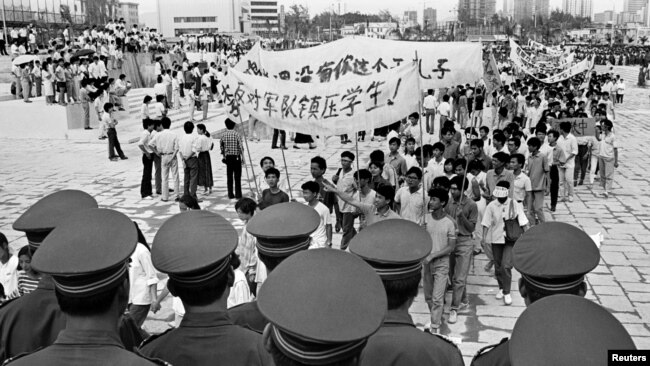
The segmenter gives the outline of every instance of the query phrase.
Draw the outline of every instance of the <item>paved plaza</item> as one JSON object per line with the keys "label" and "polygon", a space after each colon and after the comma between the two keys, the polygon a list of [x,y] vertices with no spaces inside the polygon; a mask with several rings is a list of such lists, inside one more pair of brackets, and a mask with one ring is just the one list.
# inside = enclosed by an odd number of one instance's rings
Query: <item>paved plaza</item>
{"label": "paved plaza", "polygon": [[[650,349],[650,150],[648,140],[650,133],[650,102],[648,90],[629,87],[624,106],[617,105],[615,131],[621,142],[620,165],[616,174],[613,193],[608,200],[598,196],[599,188],[577,187],[575,202],[559,203],[555,213],[546,212],[548,218],[579,226],[589,234],[602,233],[601,263],[588,277],[589,289],[587,297],[606,307],[622,322],[634,339],[638,348]],[[43,196],[60,189],[80,189],[94,196],[102,207],[116,209],[126,214],[139,223],[149,242],[153,240],[156,230],[165,220],[179,211],[177,203],[141,199],[139,191],[142,167],[138,144],[123,142],[123,149],[130,160],[111,162],[107,159],[106,141],[34,140],[25,135],[26,139],[0,139],[0,231],[6,234],[14,250],[28,243],[20,233],[12,230],[11,225],[21,213]],[[524,309],[524,303],[513,284],[513,306],[505,306],[495,298],[498,283],[483,268],[486,263],[485,254],[475,257],[468,281],[471,308],[459,313],[457,324],[443,324],[442,332],[457,341],[467,363],[478,349],[509,336],[516,319]],[[299,186],[309,178],[309,160],[317,153],[328,161],[328,178],[336,172],[340,153],[344,150],[354,150],[354,144],[340,145],[338,137],[331,137],[325,148],[321,143],[317,150],[287,150],[285,155],[294,197],[301,200]],[[225,173],[216,141],[212,156],[215,185],[212,195],[203,197],[202,208],[216,212],[226,217],[240,230],[242,225],[234,211],[234,201],[227,199]],[[169,298],[156,315],[150,314],[144,328],[151,332],[162,332],[174,318]],[[249,143],[256,175],[261,172],[258,162],[265,155],[272,156],[280,167],[284,166],[280,150],[270,150],[270,141]],[[428,310],[421,294],[410,309],[416,323],[420,328],[428,321]],[[387,142],[367,142],[359,142],[360,162],[366,162],[371,151],[380,148],[387,151]],[[338,233],[333,240],[337,246],[341,237]],[[244,180],[243,187],[247,192],[250,186]],[[514,272],[513,282],[520,277]],[[282,168],[282,180],[286,177]]]}

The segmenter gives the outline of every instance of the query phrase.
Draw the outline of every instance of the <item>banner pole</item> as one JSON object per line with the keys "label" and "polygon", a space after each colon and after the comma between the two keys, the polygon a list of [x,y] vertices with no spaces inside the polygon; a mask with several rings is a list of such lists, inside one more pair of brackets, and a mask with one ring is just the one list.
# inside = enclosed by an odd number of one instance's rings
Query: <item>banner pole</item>
{"label": "banner pole", "polygon": [[281,151],[287,177],[287,181],[290,199],[293,200],[292,191],[292,187],[290,181],[289,173],[285,155],[284,148],[281,147],[280,149]]}
{"label": "banner pole", "polygon": [[[355,132],[356,137],[355,142],[356,161],[357,169],[357,181],[359,184],[360,185],[359,163],[360,157],[358,147],[358,140],[359,140],[358,136],[358,132]],[[357,187],[358,197],[359,201],[361,201],[360,191],[361,191],[359,187]]]}
{"label": "banner pole", "polygon": [[[423,165],[421,170],[422,176],[422,191],[423,209],[425,216],[428,211],[426,199],[427,190],[424,183],[424,160],[424,138],[422,125],[424,120],[420,117],[419,126],[421,140],[420,143],[421,157],[421,161]],[[418,77],[418,111],[421,117],[422,111],[422,95],[421,97],[422,90],[420,84],[420,80]],[[415,51],[416,65],[419,61],[417,50]],[[432,124],[436,124],[434,120],[432,120]],[[439,129],[443,128],[439,125]]]}
{"label": "banner pole", "polygon": [[[240,123],[240,125],[244,139],[245,144],[247,153],[251,167],[251,172],[253,176],[253,179],[258,198],[262,198],[257,183],[252,160],[249,146],[247,142],[247,138],[243,122],[241,111],[238,106],[238,111]],[[248,183],[251,190],[252,192],[252,188],[250,184],[250,178],[248,175],[248,170],[246,166],[245,167],[246,169],[247,179],[249,179],[249,183]],[[250,122],[250,117],[249,119],[249,124]]]}

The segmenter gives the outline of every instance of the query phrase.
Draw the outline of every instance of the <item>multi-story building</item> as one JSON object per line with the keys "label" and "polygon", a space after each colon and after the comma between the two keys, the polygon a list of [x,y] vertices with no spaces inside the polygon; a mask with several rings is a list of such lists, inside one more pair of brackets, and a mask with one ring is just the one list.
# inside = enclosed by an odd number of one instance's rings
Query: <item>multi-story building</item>
{"label": "multi-story building", "polygon": [[409,24],[415,25],[418,24],[418,20],[417,11],[404,11],[404,15],[403,19],[404,23]]}
{"label": "multi-story building", "polygon": [[503,15],[510,18],[514,17],[514,6],[515,0],[503,0]]}
{"label": "multi-story building", "polygon": [[[459,8],[459,20],[466,22],[469,24],[486,24],[496,12],[496,0],[459,0],[458,10]],[[504,4],[508,2],[508,0],[504,0]]]}
{"label": "multi-story building", "polygon": [[278,4],[278,0],[251,0],[250,4],[251,16],[251,28],[253,33],[264,36],[271,36],[278,35],[280,30],[279,27]]}
{"label": "multi-story building", "polygon": [[563,4],[562,8],[563,12],[570,14],[577,17],[584,17],[591,18],[593,9],[593,0],[563,0]]}
{"label": "multi-story building", "polygon": [[595,23],[603,24],[607,24],[611,22],[616,23],[617,19],[617,15],[618,14],[613,11],[605,11],[603,12],[594,14],[593,21]]}
{"label": "multi-story building", "polygon": [[437,10],[432,8],[425,8],[423,12],[423,25],[427,28],[434,28],[436,27],[437,19]]}
{"label": "multi-story building", "polygon": [[117,10],[117,18],[122,18],[126,23],[127,29],[131,28],[133,24],[138,25],[139,23],[139,16],[138,3],[134,2],[120,2],[119,6]]}
{"label": "multi-story building", "polygon": [[629,13],[635,13],[642,10],[643,8],[648,6],[648,0],[625,0],[624,3],[624,10],[622,11]]}
{"label": "multi-story building", "polygon": [[251,11],[249,3],[243,0],[156,0],[156,13],[142,14],[143,21],[149,26],[156,29],[166,37],[176,37],[182,34],[204,34],[221,32],[228,33],[237,32],[248,33],[250,29],[250,17]]}
{"label": "multi-story building", "polygon": [[517,0],[514,4],[514,20],[517,21],[528,18],[528,19],[532,19],[540,16],[546,18],[549,16],[549,0]]}
{"label": "multi-story building", "polygon": [[[81,24],[86,22],[87,6],[87,2],[93,0],[40,0],[36,1],[22,0],[5,0],[0,2],[2,9],[2,13],[7,27],[18,27],[37,22],[39,23],[63,25],[72,21],[73,24]],[[65,9],[70,13],[70,19],[66,19],[61,13],[65,13]],[[113,18],[115,14],[111,14],[115,9],[111,8],[111,13],[105,15]]]}

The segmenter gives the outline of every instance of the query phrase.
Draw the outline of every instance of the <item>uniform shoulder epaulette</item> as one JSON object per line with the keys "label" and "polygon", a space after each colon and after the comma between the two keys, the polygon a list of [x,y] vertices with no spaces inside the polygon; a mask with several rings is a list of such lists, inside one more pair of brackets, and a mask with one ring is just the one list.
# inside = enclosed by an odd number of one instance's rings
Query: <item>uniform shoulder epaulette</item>
{"label": "uniform shoulder epaulette", "polygon": [[12,362],[23,357],[30,355],[40,350],[45,347],[41,347],[31,352],[24,352],[9,358],[4,361],[1,365],[2,366],[8,365]]}
{"label": "uniform shoulder epaulette", "polygon": [[475,358],[495,348],[508,341],[509,339],[508,337],[504,337],[499,343],[489,345],[478,350],[474,357]]}
{"label": "uniform shoulder epaulette", "polygon": [[10,303],[21,298],[22,297],[18,297],[8,300],[5,301],[0,304],[0,309],[4,308],[6,306]]}
{"label": "uniform shoulder epaulette", "polygon": [[[156,339],[177,328],[170,328],[165,331],[159,334],[153,335],[150,336],[141,342],[137,349],[138,350],[142,349],[144,346],[150,343]],[[146,357],[139,352],[136,352],[140,355],[144,357]]]}

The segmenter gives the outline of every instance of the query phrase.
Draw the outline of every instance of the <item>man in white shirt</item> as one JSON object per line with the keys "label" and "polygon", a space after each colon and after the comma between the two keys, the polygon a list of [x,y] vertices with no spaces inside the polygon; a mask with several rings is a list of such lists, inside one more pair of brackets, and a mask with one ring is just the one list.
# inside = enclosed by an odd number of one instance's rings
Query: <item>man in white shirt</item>
{"label": "man in white shirt", "polygon": [[156,312],[158,309],[151,309],[152,303],[157,299],[157,286],[158,280],[157,273],[152,263],[150,250],[142,243],[137,243],[136,247],[130,258],[129,269],[129,280],[130,284],[129,301],[129,313],[139,327],[143,327],[142,326],[150,309]]}
{"label": "man in white shirt", "polygon": [[434,134],[434,128],[433,124],[435,119],[435,113],[437,106],[437,101],[434,95],[434,89],[429,89],[426,96],[424,97],[423,104],[425,119],[426,132],[430,134]]}
{"label": "man in white shirt", "polygon": [[423,226],[425,221],[426,213],[428,212],[427,207],[428,198],[426,192],[423,193],[423,188],[421,184],[422,178],[422,172],[420,168],[416,167],[411,167],[406,174],[406,186],[400,188],[395,195],[395,211],[399,213],[402,218],[413,222],[419,225]]}
{"label": "man in white shirt", "polygon": [[525,208],[531,209],[532,195],[532,187],[530,178],[522,171],[525,161],[524,155],[517,153],[510,156],[510,170],[512,170],[514,177],[513,199],[518,202],[523,204]]}
{"label": "man in white shirt", "polygon": [[443,101],[438,107],[438,112],[440,116],[440,126],[444,125],[444,124],[447,120],[451,119],[450,112],[451,114],[451,107],[449,103],[449,99],[450,99],[449,95],[444,95],[443,97]]}
{"label": "man in white shirt", "polygon": [[198,156],[197,135],[193,134],[194,126],[192,122],[189,121],[184,124],[185,135],[181,136],[178,144],[179,148],[178,152],[184,167],[184,194],[189,195],[195,198],[198,202],[202,202],[197,198],[196,194],[198,182]]}
{"label": "man in white shirt", "polygon": [[578,153],[578,145],[576,137],[571,132],[572,126],[571,122],[560,122],[560,131],[561,135],[557,142],[558,146],[562,149],[566,157],[566,162],[559,167],[559,182],[563,187],[560,191],[561,202],[565,201],[568,197],[568,202],[573,202],[574,188],[574,179],[575,157]]}
{"label": "man in white shirt", "polygon": [[88,70],[91,79],[97,80],[101,80],[103,77],[107,75],[107,72],[104,64],[100,61],[98,56],[94,56],[96,57],[93,57],[93,63],[90,64]]}
{"label": "man in white shirt", "polygon": [[163,118],[162,121],[163,130],[155,135],[149,144],[155,154],[161,157],[162,187],[162,201],[167,203],[169,196],[169,174],[171,169],[172,177],[174,180],[174,190],[177,194],[176,202],[180,199],[179,193],[180,185],[178,170],[178,164],[176,156],[178,152],[179,148],[178,136],[170,131],[171,121],[169,118]]}
{"label": "man in white shirt", "polygon": [[301,186],[302,192],[307,205],[313,208],[318,214],[320,218],[320,222],[318,227],[311,235],[311,241],[309,249],[324,248],[328,248],[332,246],[332,228],[331,217],[328,207],[318,200],[320,189],[320,185],[315,181],[308,181]]}
{"label": "man in white shirt", "polygon": [[143,166],[143,173],[140,190],[142,199],[152,199],[153,195],[151,182],[154,159],[154,153],[149,144],[152,137],[151,133],[153,132],[154,126],[154,121],[147,118],[143,123],[144,130],[142,131],[138,146],[143,154],[142,160]]}

